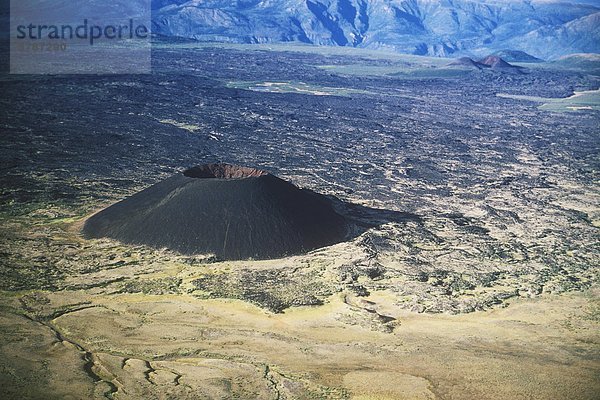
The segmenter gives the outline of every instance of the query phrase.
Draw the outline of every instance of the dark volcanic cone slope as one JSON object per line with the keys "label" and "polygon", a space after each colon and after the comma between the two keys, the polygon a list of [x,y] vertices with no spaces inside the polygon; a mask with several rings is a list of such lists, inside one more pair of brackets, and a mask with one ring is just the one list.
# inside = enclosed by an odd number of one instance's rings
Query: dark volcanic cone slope
{"label": "dark volcanic cone slope", "polygon": [[495,69],[502,68],[514,68],[516,67],[508,63],[501,58],[497,56],[490,55],[479,61],[479,64]]}
{"label": "dark volcanic cone slope", "polygon": [[109,237],[131,244],[143,244],[158,248],[166,247],[184,254],[202,254],[211,253],[223,259],[267,259],[296,254],[343,241],[347,231],[347,224],[344,218],[335,212],[327,198],[309,190],[300,189],[293,185],[261,170],[233,166],[225,164],[212,164],[189,169],[150,187],[94,215],[87,220],[83,229],[84,235],[89,238]]}
{"label": "dark volcanic cone slope", "polygon": [[475,68],[479,69],[483,68],[483,66],[475,61],[468,57],[462,57],[448,64],[448,66],[459,66]]}

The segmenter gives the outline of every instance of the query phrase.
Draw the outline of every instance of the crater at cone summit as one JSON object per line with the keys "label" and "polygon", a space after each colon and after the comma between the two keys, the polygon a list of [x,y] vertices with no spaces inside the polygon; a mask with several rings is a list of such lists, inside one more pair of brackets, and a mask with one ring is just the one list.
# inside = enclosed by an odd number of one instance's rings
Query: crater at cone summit
{"label": "crater at cone summit", "polygon": [[95,214],[86,221],[83,228],[84,235],[89,238],[109,237],[130,244],[143,244],[158,248],[168,248],[184,254],[213,254],[222,259],[233,260],[253,258],[258,259],[276,258],[301,253],[343,241],[347,235],[348,224],[344,217],[335,212],[329,199],[310,190],[299,188],[263,170],[226,164],[208,164],[188,169],[154,185]]}

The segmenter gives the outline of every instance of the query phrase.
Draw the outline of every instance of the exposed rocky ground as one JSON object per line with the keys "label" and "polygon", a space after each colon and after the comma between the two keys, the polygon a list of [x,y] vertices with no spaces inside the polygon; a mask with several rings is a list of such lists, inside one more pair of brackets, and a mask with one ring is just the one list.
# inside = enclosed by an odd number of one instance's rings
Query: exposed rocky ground
{"label": "exposed rocky ground", "polygon": [[[313,397],[346,398],[362,390],[319,369],[303,374],[274,355],[255,355],[252,335],[293,344],[293,357],[300,357],[303,340],[323,344],[309,314],[304,321],[311,329],[294,332],[295,315],[314,312],[335,332],[353,332],[351,340],[377,372],[387,369],[375,355],[395,347],[405,320],[419,317],[426,326],[433,314],[460,314],[455,321],[476,321],[479,310],[502,316],[502,307],[579,297],[593,289],[599,278],[598,111],[559,114],[539,110],[536,103],[498,97],[497,92],[557,98],[598,87],[598,77],[579,72],[533,68],[522,74],[504,74],[500,71],[466,71],[459,77],[437,77],[343,76],[315,67],[334,64],[378,65],[401,62],[351,57],[161,46],[155,50],[155,73],[146,76],[2,77],[0,156],[1,166],[0,287],[3,291],[3,333],[19,346],[2,349],[15,357],[37,340],[48,344],[50,353],[40,355],[48,382],[53,382],[56,365],[83,365],[72,379],[98,395],[119,393],[115,398],[146,398],[156,382],[178,382],[200,367],[208,380],[176,385],[170,395],[193,398],[193,387],[206,387],[204,398],[297,398],[301,392]],[[173,252],[123,244],[107,239],[85,240],[79,232],[85,216],[190,166],[219,161],[260,168],[331,197],[339,212],[356,221],[357,231],[352,240],[306,254],[277,260],[225,262],[211,255],[183,256]],[[312,86],[355,90],[338,95],[258,92],[227,87],[232,81],[303,82]],[[426,367],[405,377],[398,369],[398,388],[407,385],[424,397],[458,398],[438,376],[428,376]],[[564,356],[593,376],[599,366],[591,361],[598,342],[592,328],[585,328],[580,357]],[[211,318],[225,318],[223,329],[234,329],[236,312],[246,307],[249,327],[238,347],[235,336],[211,326]],[[27,390],[27,368],[2,364],[10,383],[22,382],[10,395]],[[178,332],[176,318],[184,318],[186,306],[207,332]],[[598,316],[585,305],[575,319],[596,327]],[[52,389],[58,398],[77,389],[75,384]],[[309,359],[336,352],[329,347],[311,355]],[[551,384],[541,399],[561,392]],[[336,358],[349,372],[358,373],[358,364],[348,365]],[[155,311],[175,325],[159,325]],[[577,398],[587,398],[588,383]],[[19,335],[31,338],[31,342],[17,342]]]}

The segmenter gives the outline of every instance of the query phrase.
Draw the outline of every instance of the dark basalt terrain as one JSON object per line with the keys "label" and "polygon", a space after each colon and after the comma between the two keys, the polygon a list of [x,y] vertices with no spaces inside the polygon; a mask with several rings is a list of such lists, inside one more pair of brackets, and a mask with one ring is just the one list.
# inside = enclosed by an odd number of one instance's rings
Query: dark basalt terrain
{"label": "dark basalt terrain", "polygon": [[[592,283],[598,258],[594,181],[598,170],[597,111],[564,115],[538,110],[538,104],[497,97],[498,92],[543,97],[569,97],[573,92],[597,88],[598,77],[580,70],[532,69],[526,74],[505,74],[501,70],[467,71],[457,77],[425,76],[407,79],[389,76],[345,76],[318,67],[324,65],[386,66],[392,64],[403,68],[407,63],[399,59],[288,52],[252,51],[197,47],[192,43],[157,43],[154,52],[154,73],[141,76],[4,76],[0,112],[2,116],[0,195],[3,224],[0,286],[7,290],[64,288],[106,284],[118,291],[141,290],[146,284],[128,282],[130,278],[105,276],[75,284],[71,277],[124,267],[155,257],[146,247],[123,251],[113,242],[93,244],[63,237],[63,224],[81,221],[92,212],[134,194],[177,173],[182,165],[222,161],[243,165],[255,165],[297,185],[356,204],[416,217],[392,218],[366,208],[361,211],[363,227],[353,245],[361,255],[341,261],[359,270],[381,266],[378,279],[334,272],[341,282],[315,279],[306,289],[319,293],[360,285],[368,289],[387,286],[402,296],[401,307],[429,312],[467,312],[500,304],[513,297],[584,289]],[[259,92],[226,87],[229,81],[259,81],[269,82],[304,82],[320,87],[357,89],[353,95],[318,96],[309,94]],[[357,210],[351,207],[339,213],[354,219]],[[235,292],[243,298],[245,281],[239,280]],[[169,283],[162,291],[185,290]],[[210,293],[231,293],[215,287]]]}
{"label": "dark basalt terrain", "polygon": [[[598,89],[597,59],[588,57],[531,65],[520,75],[501,69],[445,68],[451,60],[352,50],[342,54],[329,48],[207,46],[179,41],[153,43],[153,74],[104,76],[0,76],[0,337],[0,397],[10,399],[36,398],[143,399],[176,398],[338,399],[369,398],[456,399],[595,399],[600,391],[598,357],[600,224],[598,112],[594,103],[565,113],[539,108],[542,102]],[[149,199],[170,213],[153,215],[152,229],[164,230],[171,224],[162,214],[184,219],[197,201],[209,202],[187,187],[206,186],[218,191],[232,183],[248,197],[232,200],[254,219],[250,204],[259,204],[260,215],[269,219],[273,188],[283,187],[260,170],[325,196],[336,213],[350,223],[347,241],[288,257],[269,260],[219,260],[209,254],[186,254],[107,238],[87,239],[80,234],[83,223],[94,212],[122,200],[124,215],[144,230],[146,222],[129,212],[131,201]],[[201,168],[182,173],[181,167],[216,162],[256,166],[257,170]],[[222,209],[222,197],[214,197],[212,213]],[[248,196],[269,192],[257,203]],[[256,182],[268,182],[255,193]]]}
{"label": "dark basalt terrain", "polygon": [[348,230],[346,220],[335,211],[327,198],[309,190],[303,190],[264,171],[225,164],[208,164],[189,169],[154,185],[115,204],[89,218],[84,225],[83,231],[87,238],[109,237],[131,244],[145,244],[155,248],[168,248],[184,254],[214,254],[220,259],[232,260],[253,258],[258,260],[292,255],[337,243],[345,239]]}

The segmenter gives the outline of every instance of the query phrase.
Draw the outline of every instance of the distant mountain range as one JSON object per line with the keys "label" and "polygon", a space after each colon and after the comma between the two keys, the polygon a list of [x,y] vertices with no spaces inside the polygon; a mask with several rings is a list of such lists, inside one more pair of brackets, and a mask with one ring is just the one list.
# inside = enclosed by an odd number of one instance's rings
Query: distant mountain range
{"label": "distant mountain range", "polygon": [[161,35],[189,38],[205,41],[249,43],[301,42],[319,45],[363,47],[373,49],[386,49],[409,54],[458,57],[463,56],[482,56],[500,51],[518,51],[542,59],[555,59],[571,53],[600,53],[600,7],[596,1],[515,0],[268,0],[153,0],[153,31]]}

